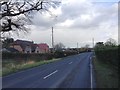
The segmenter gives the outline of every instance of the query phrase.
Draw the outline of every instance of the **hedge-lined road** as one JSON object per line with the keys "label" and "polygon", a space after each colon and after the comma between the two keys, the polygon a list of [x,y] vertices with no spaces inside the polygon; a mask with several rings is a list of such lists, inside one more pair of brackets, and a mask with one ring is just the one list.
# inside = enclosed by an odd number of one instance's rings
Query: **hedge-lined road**
{"label": "hedge-lined road", "polygon": [[87,52],[89,53],[82,53],[77,55],[66,57],[58,61],[44,65],[40,66],[30,69],[18,72],[19,73],[12,74],[8,76],[6,76],[2,78],[3,82],[3,88],[59,88],[88,88],[95,87],[94,78],[94,71],[93,73],[91,68],[90,70],[91,65],[90,64],[90,57],[94,54],[91,52]]}

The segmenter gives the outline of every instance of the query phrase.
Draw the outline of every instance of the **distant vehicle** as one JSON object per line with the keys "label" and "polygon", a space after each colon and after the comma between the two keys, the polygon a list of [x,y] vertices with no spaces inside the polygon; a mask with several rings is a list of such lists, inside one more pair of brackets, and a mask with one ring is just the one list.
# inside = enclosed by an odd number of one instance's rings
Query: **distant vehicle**
{"label": "distant vehicle", "polygon": [[91,52],[91,50],[89,49],[86,51]]}

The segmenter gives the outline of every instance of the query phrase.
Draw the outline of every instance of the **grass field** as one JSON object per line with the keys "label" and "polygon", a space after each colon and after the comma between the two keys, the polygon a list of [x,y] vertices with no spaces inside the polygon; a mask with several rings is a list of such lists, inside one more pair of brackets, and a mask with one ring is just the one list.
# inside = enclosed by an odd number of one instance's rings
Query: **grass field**
{"label": "grass field", "polygon": [[0,75],[5,76],[16,72],[30,68],[36,67],[41,65],[50,63],[61,59],[59,57],[58,59],[46,60],[44,60],[37,62],[30,60],[32,61],[23,62],[19,62],[14,60],[13,62],[13,60],[5,61],[1,62],[3,63],[2,70],[2,74]]}
{"label": "grass field", "polygon": [[118,69],[112,67],[112,65],[103,63],[104,62],[100,62],[98,59],[94,59],[94,65],[96,74],[97,88],[118,88],[118,79],[119,81],[118,76]]}

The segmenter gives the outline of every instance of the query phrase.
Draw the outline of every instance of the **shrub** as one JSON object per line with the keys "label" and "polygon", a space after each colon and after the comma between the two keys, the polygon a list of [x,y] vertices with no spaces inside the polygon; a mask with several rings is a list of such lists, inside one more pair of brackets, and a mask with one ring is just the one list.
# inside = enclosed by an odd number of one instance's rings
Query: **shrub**
{"label": "shrub", "polygon": [[32,54],[28,53],[30,54],[24,53],[2,53],[2,59],[4,60],[8,59],[21,60],[37,60],[35,61],[40,60],[38,61],[42,60],[46,60],[51,59],[53,58],[53,54],[48,53],[44,54],[34,54],[30,53]]}
{"label": "shrub", "polygon": [[113,48],[109,49],[97,50],[95,50],[95,51],[97,58],[101,61],[105,63],[109,63],[113,65],[117,65],[118,67],[118,61],[119,63],[118,58],[118,48]]}

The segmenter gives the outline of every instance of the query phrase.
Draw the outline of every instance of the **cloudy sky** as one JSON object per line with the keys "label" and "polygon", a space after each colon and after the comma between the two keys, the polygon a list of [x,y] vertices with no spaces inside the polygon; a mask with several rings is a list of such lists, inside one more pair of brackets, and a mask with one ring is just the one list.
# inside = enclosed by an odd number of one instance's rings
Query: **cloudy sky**
{"label": "cloudy sky", "polygon": [[54,28],[54,43],[56,44],[60,42],[61,42],[67,47],[77,47],[77,42],[79,45],[79,47],[86,46],[84,45],[89,44],[91,47],[92,45],[92,38],[94,38],[95,42],[101,41],[105,42],[108,38],[112,38],[116,40],[118,40],[118,3],[116,3],[120,0],[62,0],[61,6],[56,9],[50,9],[51,13],[39,13],[39,12],[34,15],[33,22],[29,27],[31,30],[31,32],[27,35],[19,37],[14,36],[15,39],[31,40],[35,42],[36,43],[47,43],[51,48],[51,34],[52,36],[51,29],[52,25]]}

